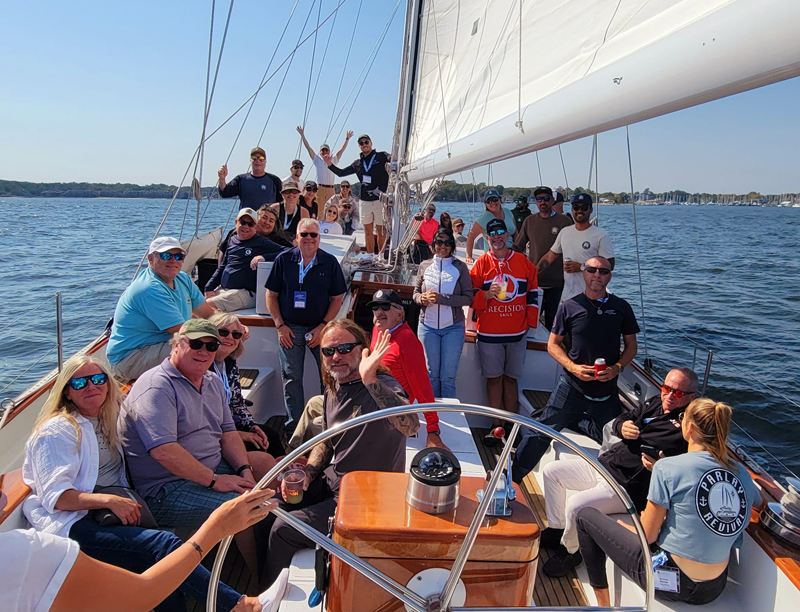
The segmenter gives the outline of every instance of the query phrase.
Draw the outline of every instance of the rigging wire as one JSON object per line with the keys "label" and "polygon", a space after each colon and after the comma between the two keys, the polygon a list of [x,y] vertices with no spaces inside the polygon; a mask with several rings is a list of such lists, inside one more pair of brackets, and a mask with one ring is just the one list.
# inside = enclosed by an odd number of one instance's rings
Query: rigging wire
{"label": "rigging wire", "polygon": [[[309,114],[313,105],[324,65],[326,60],[331,39],[335,29],[336,20],[338,16],[338,11],[334,16],[328,36],[322,58],[313,90],[311,94],[311,99],[309,107]],[[322,3],[320,3],[320,10],[322,7]],[[352,43],[352,36],[351,41]]]}
{"label": "rigging wire", "polygon": [[[311,85],[313,78],[314,64],[315,60],[320,18],[323,0],[320,0],[318,5],[317,26],[314,32],[314,39],[307,86],[307,90],[302,125],[305,129],[309,111],[309,102],[311,94]],[[300,138],[298,144],[296,158],[299,158],[302,147],[302,138]],[[320,67],[320,74],[321,72],[321,65]]]}
{"label": "rigging wire", "polygon": [[640,256],[638,228],[636,212],[636,207],[634,195],[634,185],[632,167],[632,159],[630,146],[629,129],[626,125],[626,137],[628,161],[633,218],[636,259],[640,299],[640,305],[642,316],[642,326],[644,350],[646,360],[649,358],[646,321],[644,301],[644,295]]}
{"label": "rigging wire", "polygon": [[[524,134],[521,100],[522,98],[522,65],[523,55],[522,51],[523,45],[523,11],[522,0],[519,0],[519,25],[518,29],[519,33],[519,46],[518,61],[518,118],[515,126]],[[537,162],[538,160],[538,152],[537,154]],[[541,183],[541,175],[540,177],[540,185]]]}
{"label": "rigging wire", "polygon": [[[330,134],[332,127],[334,114],[337,106],[343,83],[345,74],[347,68],[352,47],[355,36],[351,36],[341,76],[338,83],[337,91],[334,102],[331,108],[331,114],[328,125],[325,140],[327,140]],[[358,31],[358,24],[363,3],[363,0],[360,0],[353,30],[354,32]]]}
{"label": "rigging wire", "polygon": [[539,157],[539,154],[538,149],[535,153],[538,171],[539,177],[539,185],[543,185],[544,183],[543,182],[541,168]]}
{"label": "rigging wire", "polygon": [[599,186],[598,172],[599,170],[599,145],[598,136],[599,135],[595,134],[594,139],[595,162],[594,166],[595,172],[595,199],[597,203],[597,207],[595,215],[595,224],[599,227],[599,211],[600,207]]}
{"label": "rigging wire", "polygon": [[30,310],[24,312],[4,326],[5,327],[0,328],[0,333],[8,329],[23,319],[28,317],[42,308],[51,301],[55,299],[55,295],[45,299],[37,306]]}
{"label": "rigging wire", "polygon": [[564,176],[565,182],[565,187],[568,191],[569,189],[569,184],[565,165],[562,151],[561,146],[559,143],[558,148],[558,149],[561,161],[562,168]]}

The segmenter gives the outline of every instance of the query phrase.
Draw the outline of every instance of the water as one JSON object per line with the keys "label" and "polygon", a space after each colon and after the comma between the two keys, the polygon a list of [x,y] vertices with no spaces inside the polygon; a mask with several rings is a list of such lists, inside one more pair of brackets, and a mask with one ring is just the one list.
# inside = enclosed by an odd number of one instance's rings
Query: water
{"label": "water", "polygon": [[[708,348],[714,351],[708,396],[734,405],[736,422],[750,435],[766,444],[762,451],[734,426],[732,434],[777,476],[792,471],[800,474],[800,460],[795,449],[800,430],[800,396],[793,364],[800,364],[800,268],[797,264],[800,209],[775,208],[670,206],[637,208],[645,314],[647,355],[654,360],[656,371],[662,375],[671,367],[691,364],[698,343],[696,368],[702,378]],[[118,199],[0,199],[0,252],[4,264],[0,272],[0,331],[0,398],[14,397],[56,365],[54,292],[62,291],[66,357],[102,333],[169,201]],[[618,263],[609,289],[630,301],[642,323],[632,215],[630,206],[600,206],[600,224],[611,233]],[[232,203],[214,201],[208,209],[200,231],[226,224]],[[483,206],[460,203],[437,203],[437,209],[465,219],[468,228]],[[185,202],[178,202],[168,218],[162,235],[178,235],[183,221]],[[195,209],[189,209],[184,234],[188,238],[194,227]],[[639,334],[639,360],[645,357],[645,337]],[[12,381],[48,351],[53,351],[16,381]]]}

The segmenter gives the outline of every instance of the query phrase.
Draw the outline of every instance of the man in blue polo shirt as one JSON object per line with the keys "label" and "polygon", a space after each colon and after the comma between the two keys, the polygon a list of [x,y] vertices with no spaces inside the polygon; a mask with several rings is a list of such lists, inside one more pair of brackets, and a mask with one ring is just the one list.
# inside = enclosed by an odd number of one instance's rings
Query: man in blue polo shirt
{"label": "man in blue polo shirt", "polygon": [[256,147],[251,150],[250,158],[251,164],[251,172],[238,175],[229,182],[225,182],[228,174],[227,164],[222,165],[218,172],[218,187],[221,198],[229,198],[238,196],[240,200],[240,208],[251,208],[257,211],[262,205],[282,202],[281,189],[281,181],[278,176],[266,172],[266,153],[262,148]]}
{"label": "man in blue polo shirt", "polygon": [[298,224],[297,236],[298,246],[281,254],[275,260],[267,284],[266,304],[278,331],[279,343],[279,354],[286,407],[290,419],[286,427],[291,433],[301,417],[305,403],[303,384],[305,349],[307,345],[320,368],[319,344],[321,331],[327,323],[337,317],[347,287],[342,269],[335,257],[320,249],[320,233],[318,221],[304,217]]}
{"label": "man in blue polo shirt", "polygon": [[285,249],[269,239],[256,234],[257,212],[250,208],[242,208],[238,213],[235,224],[235,233],[228,241],[221,263],[205,287],[205,296],[213,308],[225,312],[230,312],[254,307],[258,264],[263,261],[272,261]]}
{"label": "man in blue polo shirt", "polygon": [[188,274],[180,270],[186,253],[177,239],[170,237],[158,237],[150,243],[147,256],[149,266],[131,284],[119,299],[115,312],[106,351],[106,356],[117,377],[126,381],[138,378],[142,373],[156,366],[169,356],[171,351],[169,340],[193,314],[201,318],[207,318],[214,312]]}

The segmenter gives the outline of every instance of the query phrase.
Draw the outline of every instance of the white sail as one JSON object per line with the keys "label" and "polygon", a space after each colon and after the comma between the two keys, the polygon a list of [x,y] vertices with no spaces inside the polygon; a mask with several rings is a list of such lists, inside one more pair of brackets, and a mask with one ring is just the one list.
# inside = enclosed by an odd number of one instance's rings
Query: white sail
{"label": "white sail", "polygon": [[404,170],[411,184],[547,147],[800,75],[800,0],[523,0],[520,14],[520,0],[423,0],[411,127]]}

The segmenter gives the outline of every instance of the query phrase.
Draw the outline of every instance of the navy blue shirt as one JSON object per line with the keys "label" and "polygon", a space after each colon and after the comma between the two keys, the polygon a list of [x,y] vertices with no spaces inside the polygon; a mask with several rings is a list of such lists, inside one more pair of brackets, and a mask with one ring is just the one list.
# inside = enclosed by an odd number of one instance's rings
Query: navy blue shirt
{"label": "navy blue shirt", "polygon": [[[272,270],[265,286],[269,290],[278,294],[278,298],[281,315],[285,323],[307,326],[317,326],[322,322],[329,307],[331,298],[345,293],[347,288],[343,272],[336,258],[322,250],[318,249],[312,266],[305,276],[301,286],[299,279],[302,256],[298,246],[282,253],[275,259]],[[306,308],[295,308],[295,292],[304,291]]]}
{"label": "navy blue shirt", "polygon": [[[569,337],[571,342],[567,356],[575,363],[581,365],[593,365],[597,358],[603,358],[609,367],[617,363],[621,354],[620,350],[621,336],[637,334],[640,330],[631,306],[623,299],[609,293],[606,302],[593,301],[586,297],[585,292],[561,303],[557,311],[552,331],[555,335]],[[568,381],[586,396],[597,398],[605,397],[617,393],[617,378],[607,381],[592,380],[584,382],[572,374],[565,371]]]}
{"label": "navy blue shirt", "polygon": [[378,201],[380,196],[372,190],[377,190],[384,192],[388,190],[389,176],[385,165],[391,161],[391,155],[386,152],[379,152],[374,150],[367,154],[361,153],[359,158],[345,168],[339,168],[331,163],[328,168],[335,174],[340,177],[356,174],[361,182],[360,199],[364,201]]}
{"label": "navy blue shirt", "polygon": [[240,197],[240,208],[249,207],[257,211],[262,205],[271,204],[282,201],[281,191],[282,181],[274,174],[266,173],[260,177],[255,177],[250,173],[238,175],[229,182],[224,189],[220,190],[221,198]]}
{"label": "navy blue shirt", "polygon": [[205,291],[213,291],[218,285],[225,289],[245,289],[254,292],[256,288],[257,270],[252,270],[250,266],[252,259],[257,256],[262,256],[267,261],[274,261],[277,256],[285,250],[284,248],[265,237],[257,235],[246,241],[241,241],[235,233],[230,237],[221,263],[205,287]]}

